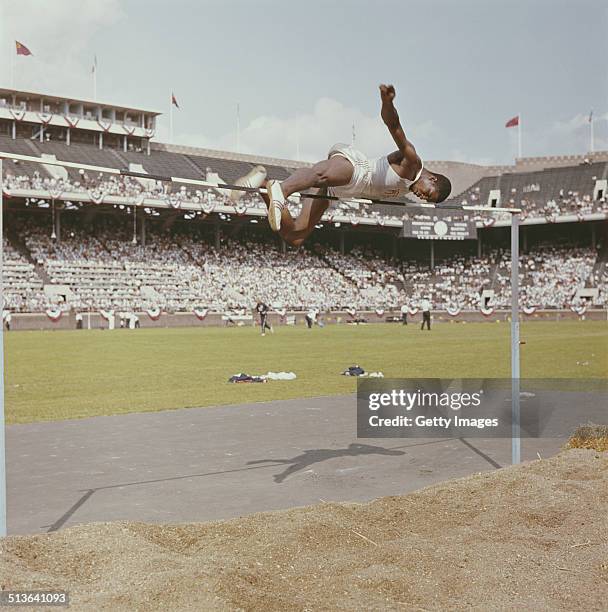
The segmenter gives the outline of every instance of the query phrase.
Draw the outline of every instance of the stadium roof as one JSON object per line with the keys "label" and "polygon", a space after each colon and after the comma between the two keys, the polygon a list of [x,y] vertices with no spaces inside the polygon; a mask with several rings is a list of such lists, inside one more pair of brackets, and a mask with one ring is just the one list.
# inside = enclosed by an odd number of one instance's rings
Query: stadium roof
{"label": "stadium roof", "polygon": [[221,160],[238,161],[256,164],[268,164],[291,168],[310,167],[314,163],[290,159],[279,158],[254,154],[250,154],[231,151],[227,151],[175,144],[164,143],[156,141],[151,141],[151,150],[158,150],[185,155],[214,158]]}
{"label": "stadium roof", "polygon": [[49,94],[12,89],[0,88],[0,97],[12,96],[25,97],[37,99],[43,98],[47,101],[77,103],[94,106],[99,106],[110,107],[117,110],[124,111],[132,111],[157,116],[162,114],[161,112],[129,106],[122,106],[107,102],[68,97]]}

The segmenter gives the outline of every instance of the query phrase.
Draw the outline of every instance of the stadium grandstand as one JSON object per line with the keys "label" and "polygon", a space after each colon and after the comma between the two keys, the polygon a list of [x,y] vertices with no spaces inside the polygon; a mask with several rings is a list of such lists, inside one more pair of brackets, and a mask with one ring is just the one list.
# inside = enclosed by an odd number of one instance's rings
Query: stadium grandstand
{"label": "stadium grandstand", "polygon": [[[283,179],[302,162],[164,144],[153,141],[158,113],[5,89],[0,90],[0,151],[9,154],[3,163],[5,315],[40,314],[30,325],[39,326],[41,321],[71,320],[81,313],[120,312],[132,319],[142,315],[142,324],[155,322],[161,314],[195,313],[200,323],[212,312],[222,321],[249,316],[256,301],[266,301],[277,312],[368,312],[383,317],[407,304],[414,313],[425,296],[431,298],[435,308],[451,313],[498,310],[509,304],[508,259],[508,217],[449,210],[428,212],[402,205],[374,205],[364,201],[340,202],[330,206],[308,248],[294,251],[267,229],[265,203],[254,193],[234,202],[223,188],[193,189],[191,185],[105,174],[43,163],[45,159],[188,179],[200,179],[216,185],[233,182],[258,166],[264,166],[269,178]],[[607,305],[608,278],[607,201],[608,151],[582,156],[519,159],[513,166],[488,167],[458,162],[428,162],[427,167],[450,175],[455,189],[449,204],[522,207],[522,307],[530,310],[605,310]],[[41,164],[11,159],[11,154],[41,158]]]}

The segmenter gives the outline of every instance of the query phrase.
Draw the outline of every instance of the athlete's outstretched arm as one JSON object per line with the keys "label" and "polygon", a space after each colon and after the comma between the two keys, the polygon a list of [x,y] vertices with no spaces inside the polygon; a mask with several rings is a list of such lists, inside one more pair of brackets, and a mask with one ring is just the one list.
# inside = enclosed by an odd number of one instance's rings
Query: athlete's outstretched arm
{"label": "athlete's outstretched arm", "polygon": [[401,125],[398,113],[394,105],[395,91],[394,86],[381,84],[380,88],[381,102],[382,100],[381,116],[399,150],[403,156],[407,166],[412,170],[413,174],[417,173],[421,166],[421,161],[413,145],[407,138]]}

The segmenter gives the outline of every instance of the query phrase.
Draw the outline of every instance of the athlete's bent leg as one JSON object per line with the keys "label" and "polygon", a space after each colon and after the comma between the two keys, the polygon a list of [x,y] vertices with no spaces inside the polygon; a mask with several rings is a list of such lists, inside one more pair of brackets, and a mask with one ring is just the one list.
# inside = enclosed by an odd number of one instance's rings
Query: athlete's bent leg
{"label": "athlete's bent leg", "polygon": [[[307,198],[303,202],[301,211],[297,218],[293,219],[286,205],[282,210],[281,215],[281,222],[279,234],[287,243],[298,248],[312,232],[329,205],[329,200],[323,199],[316,199]],[[270,205],[269,196],[263,192],[262,196],[268,206]],[[322,194],[327,192],[322,189],[317,189],[316,192]]]}
{"label": "athlete's bent leg", "polygon": [[334,155],[330,159],[319,162],[309,168],[301,168],[294,172],[291,176],[281,183],[281,187],[285,198],[287,198],[294,193],[304,191],[311,188],[322,188],[343,186],[348,184],[351,180],[354,169],[352,163],[344,157],[339,155]]}
{"label": "athlete's bent leg", "polygon": [[286,207],[286,199],[294,193],[304,191],[311,188],[324,189],[346,185],[351,181],[354,170],[352,163],[342,156],[335,155],[329,159],[319,162],[310,168],[303,168],[298,170],[282,183],[275,180],[268,181],[267,188],[269,198],[268,203],[268,218],[272,231],[280,232],[283,219],[283,212]]}

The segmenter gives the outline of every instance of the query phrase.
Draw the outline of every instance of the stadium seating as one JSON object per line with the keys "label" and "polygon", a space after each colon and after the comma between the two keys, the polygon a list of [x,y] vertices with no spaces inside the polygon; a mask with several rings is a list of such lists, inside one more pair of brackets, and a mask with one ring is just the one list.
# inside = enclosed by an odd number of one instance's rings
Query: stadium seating
{"label": "stadium seating", "polygon": [[[146,247],[134,243],[126,225],[107,216],[86,227],[81,224],[76,213],[62,221],[61,242],[51,238],[48,228],[32,218],[17,226],[10,240],[5,239],[5,281],[8,308],[15,311],[37,311],[57,305],[79,311],[92,309],[139,310],[159,307],[168,312],[190,311],[194,308],[207,308],[219,312],[236,309],[248,309],[260,299],[277,307],[303,310],[314,306],[320,310],[395,308],[406,302],[414,307],[430,295],[435,308],[456,307],[477,310],[483,289],[493,290],[495,307],[507,307],[510,299],[509,252],[494,249],[481,257],[457,255],[438,263],[432,271],[425,262],[388,260],[375,251],[358,247],[346,254],[318,245],[296,251],[280,252],[275,243],[260,239],[224,240],[217,250],[196,234],[195,225],[170,231],[157,228],[148,232]],[[568,308],[577,290],[589,286],[602,289],[597,304],[606,303],[606,266],[598,251],[587,247],[545,245],[521,255],[521,304],[555,308]],[[43,293],[45,283],[61,288],[66,301]]]}
{"label": "stadium seating", "polygon": [[43,295],[43,279],[35,272],[35,266],[8,241],[6,236],[3,241],[3,278],[4,308],[15,312],[28,311],[40,311],[44,308],[46,301]]}
{"label": "stadium seating", "polygon": [[[593,163],[585,163],[574,166],[551,168],[530,172],[510,173],[506,172],[497,176],[482,178],[456,198],[451,199],[450,203],[464,203],[482,205],[488,205],[491,190],[500,190],[502,206],[519,205],[531,216],[546,216],[553,210],[561,214],[575,213],[583,208],[587,208],[587,212],[598,210],[607,211],[606,201],[592,202],[595,180],[605,178],[608,174],[608,162],[597,162]],[[554,206],[547,207],[548,202],[555,202]]]}

